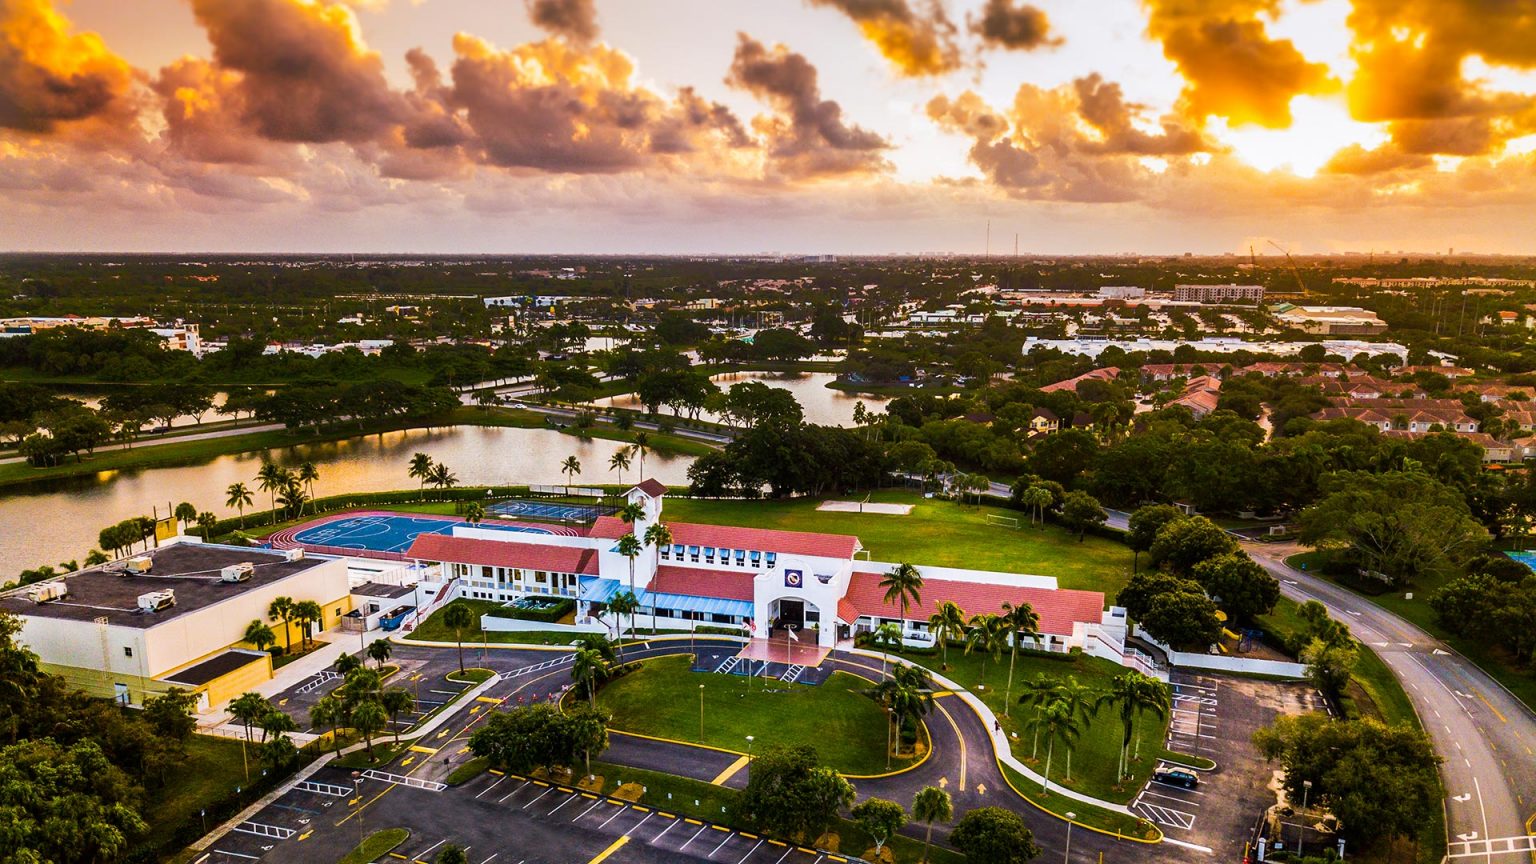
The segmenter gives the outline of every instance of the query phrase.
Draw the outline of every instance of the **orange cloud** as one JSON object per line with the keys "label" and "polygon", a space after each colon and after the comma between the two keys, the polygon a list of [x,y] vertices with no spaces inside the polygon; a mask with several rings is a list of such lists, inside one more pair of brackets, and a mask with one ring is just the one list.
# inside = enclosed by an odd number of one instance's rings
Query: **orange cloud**
{"label": "orange cloud", "polygon": [[921,13],[905,0],[808,0],[812,5],[834,8],[853,20],[863,34],[902,75],[921,76],[941,74],[956,69],[961,65],[959,49],[955,42],[956,28],[947,16],[939,0],[929,0]]}
{"label": "orange cloud", "polygon": [[576,42],[590,42],[596,39],[599,33],[594,0],[527,0],[530,19],[538,26],[555,35],[562,35]]}
{"label": "orange cloud", "polygon": [[1062,40],[1052,35],[1050,21],[1045,12],[1033,5],[1025,4],[1015,6],[1013,0],[987,0],[979,17],[968,19],[969,28],[990,46],[1014,50],[1029,50],[1061,44]]}
{"label": "orange cloud", "polygon": [[1259,15],[1274,16],[1278,11],[1281,0],[1142,0],[1149,10],[1148,33],[1162,43],[1164,55],[1176,64],[1186,84],[1182,97],[1185,112],[1197,121],[1213,114],[1227,119],[1231,125],[1254,124],[1271,128],[1286,128],[1292,123],[1290,100],[1297,95],[1326,93],[1339,87],[1325,64],[1308,61],[1289,39],[1272,39]]}
{"label": "orange cloud", "polygon": [[43,133],[52,132],[58,124],[100,116],[123,106],[133,78],[131,66],[109,50],[96,33],[72,33],[72,23],[54,9],[51,0],[0,0],[0,127]]}

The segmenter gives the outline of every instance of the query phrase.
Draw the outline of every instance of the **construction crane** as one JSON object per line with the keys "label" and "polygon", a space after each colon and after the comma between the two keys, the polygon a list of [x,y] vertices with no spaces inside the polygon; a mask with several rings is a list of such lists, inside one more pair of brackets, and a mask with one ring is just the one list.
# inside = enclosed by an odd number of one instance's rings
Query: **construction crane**
{"label": "construction crane", "polygon": [[1302,279],[1289,251],[1273,240],[1269,240],[1268,243],[1281,252],[1285,256],[1289,269],[1295,280],[1303,299],[1309,295],[1305,284]]}

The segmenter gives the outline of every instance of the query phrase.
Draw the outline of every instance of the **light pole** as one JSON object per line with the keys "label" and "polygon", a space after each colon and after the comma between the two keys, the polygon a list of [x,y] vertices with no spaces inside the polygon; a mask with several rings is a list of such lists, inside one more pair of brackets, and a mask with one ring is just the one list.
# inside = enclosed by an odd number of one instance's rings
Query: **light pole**
{"label": "light pole", "polygon": [[1303,803],[1301,814],[1300,835],[1298,840],[1297,853],[1297,857],[1301,859],[1305,838],[1305,825],[1307,805],[1310,790],[1313,785],[1312,780],[1303,780]]}
{"label": "light pole", "polygon": [[705,684],[699,684],[699,704],[700,708],[699,721],[699,743],[703,744],[704,736],[704,698]]}
{"label": "light pole", "polygon": [[750,762],[751,756],[752,746],[755,739],[753,735],[746,735],[747,747],[747,757]]}
{"label": "light pole", "polygon": [[359,808],[357,812],[359,831],[359,846],[363,843],[364,839],[363,816],[363,805],[361,800],[360,785],[362,777],[361,771],[355,770],[350,774],[354,784],[354,789]]}
{"label": "light pole", "polygon": [[1067,864],[1070,854],[1070,847],[1073,823],[1075,819],[1075,813],[1069,811],[1065,815],[1068,821],[1066,844],[1063,862]]}

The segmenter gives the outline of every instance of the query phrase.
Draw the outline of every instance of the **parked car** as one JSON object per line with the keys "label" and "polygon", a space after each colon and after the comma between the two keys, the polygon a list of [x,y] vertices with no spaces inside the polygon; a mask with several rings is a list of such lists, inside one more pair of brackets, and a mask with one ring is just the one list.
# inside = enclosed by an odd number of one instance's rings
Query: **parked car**
{"label": "parked car", "polygon": [[1180,786],[1187,789],[1196,789],[1199,784],[1199,777],[1194,772],[1178,769],[1162,770],[1154,772],[1153,779],[1158,782],[1170,785]]}

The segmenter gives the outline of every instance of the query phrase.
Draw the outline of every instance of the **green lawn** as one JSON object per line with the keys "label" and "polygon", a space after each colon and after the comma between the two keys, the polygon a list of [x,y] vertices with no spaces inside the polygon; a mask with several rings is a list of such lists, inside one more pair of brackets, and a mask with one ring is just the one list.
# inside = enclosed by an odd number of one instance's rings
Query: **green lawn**
{"label": "green lawn", "polygon": [[360,844],[340,860],[337,864],[368,864],[392,851],[410,837],[410,832],[403,828],[393,828],[377,831],[371,834]]}
{"label": "green lawn", "polygon": [[[997,663],[988,658],[982,679],[982,654],[964,655],[962,649],[951,646],[948,671],[940,673],[976,694],[995,713],[1013,740],[1012,755],[1044,774],[1047,749],[1045,739],[1036,747],[1028,709],[1018,703],[1022,683],[1043,674],[1051,678],[1075,677],[1079,683],[1096,690],[1106,690],[1112,678],[1126,671],[1123,667],[1103,659],[1078,655],[1070,657],[1020,652],[1016,662],[1011,697],[1005,700],[1008,663],[1006,652]],[[1087,724],[1073,751],[1071,778],[1066,778],[1066,747],[1058,741],[1051,761],[1050,780],[1101,799],[1122,803],[1131,800],[1149,776],[1163,750],[1168,721],[1147,715],[1142,718],[1132,747],[1139,739],[1141,759],[1132,762],[1133,779],[1117,785],[1115,777],[1123,731],[1116,708],[1108,707]],[[911,655],[907,659],[938,671],[942,659],[937,656]],[[1006,701],[1010,716],[1003,716]]]}
{"label": "green lawn", "polygon": [[[1428,599],[1448,580],[1442,576],[1429,576],[1421,579],[1409,590],[1396,590],[1379,594],[1368,593],[1345,580],[1333,579],[1335,583],[1362,596],[1420,627],[1433,636],[1444,641],[1495,679],[1529,707],[1536,711],[1536,675],[1519,667],[1504,650],[1475,634],[1457,636],[1446,631],[1439,623]],[[1327,561],[1327,552],[1309,552],[1291,556],[1286,562],[1297,568],[1306,563],[1308,571],[1317,571]],[[1406,596],[1412,592],[1412,600]]]}
{"label": "green lawn", "polygon": [[567,631],[482,631],[479,626],[480,616],[492,609],[502,606],[502,602],[457,598],[433,613],[417,628],[402,638],[406,640],[456,642],[456,633],[444,624],[446,610],[452,605],[464,605],[470,607],[474,617],[471,627],[464,630],[462,634],[466,665],[470,663],[478,646],[486,643],[503,644],[533,644],[566,646],[578,635]]}
{"label": "green lawn", "polygon": [[[150,790],[141,813],[150,829],[145,842],[156,844],[164,842],[188,819],[197,820],[200,809],[233,793],[237,787],[248,786],[242,766],[241,745],[238,740],[199,735],[194,735],[187,745],[187,757],[177,763],[163,786]],[[260,767],[256,760],[256,750],[252,747],[248,754],[251,761],[253,777],[259,777]]]}
{"label": "green lawn", "polygon": [[[1131,549],[1117,542],[1091,536],[1080,542],[1059,526],[1029,527],[1026,514],[1004,508],[922,498],[914,492],[892,489],[875,492],[871,500],[915,505],[911,515],[901,516],[816,511],[819,501],[721,501],[668,498],[663,519],[787,530],[856,534],[874,560],[1055,576],[1063,588],[1099,590],[1111,599],[1130,577]],[[988,513],[1005,515],[1019,519],[1022,527],[1014,529],[987,524]]]}
{"label": "green lawn", "polygon": [[[870,775],[888,771],[886,758],[887,722],[880,706],[862,693],[871,683],[840,671],[820,685],[791,684],[692,672],[690,656],[675,656],[646,661],[639,670],[609,683],[598,692],[598,705],[612,712],[611,729],[697,743],[700,731],[700,685],[704,686],[703,744],[745,753],[748,735],[754,735],[754,750],[776,745],[814,743],[823,761],[845,774]],[[890,767],[901,768],[907,760],[896,760]]]}

